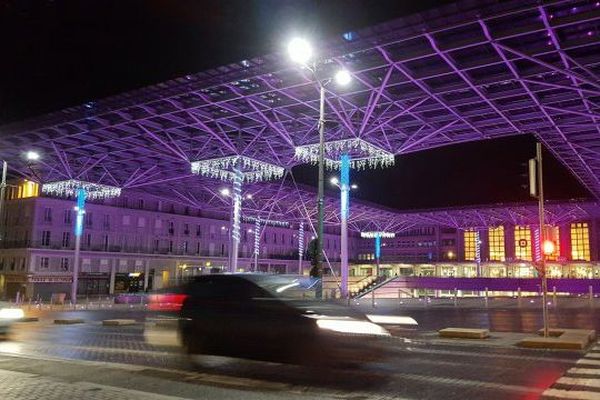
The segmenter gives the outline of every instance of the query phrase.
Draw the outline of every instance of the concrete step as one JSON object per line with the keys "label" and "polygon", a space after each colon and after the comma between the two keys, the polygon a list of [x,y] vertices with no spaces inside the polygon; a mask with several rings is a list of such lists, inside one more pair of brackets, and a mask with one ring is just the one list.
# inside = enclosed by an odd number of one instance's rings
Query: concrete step
{"label": "concrete step", "polygon": [[56,319],[54,320],[54,324],[66,324],[64,325],[77,324],[84,323],[84,320],[79,318],[73,318],[69,319]]}
{"label": "concrete step", "polygon": [[438,330],[438,332],[440,337],[451,338],[477,339],[484,339],[489,337],[489,330],[485,329],[459,328],[453,327]]}
{"label": "concrete step", "polygon": [[111,319],[107,320],[103,320],[102,323],[103,326],[120,326],[135,325],[136,321],[132,319]]}

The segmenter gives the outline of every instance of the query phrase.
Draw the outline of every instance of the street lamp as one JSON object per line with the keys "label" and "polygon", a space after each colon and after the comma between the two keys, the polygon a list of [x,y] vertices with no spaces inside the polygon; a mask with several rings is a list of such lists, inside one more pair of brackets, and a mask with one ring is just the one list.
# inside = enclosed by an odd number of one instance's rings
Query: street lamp
{"label": "street lamp", "polygon": [[[317,200],[318,210],[318,223],[316,261],[317,273],[320,278],[322,269],[324,224],[324,147],[325,111],[325,87],[332,79],[321,80],[317,75],[316,62],[312,66],[308,64],[313,59],[313,50],[311,45],[307,40],[300,38],[295,38],[288,43],[288,52],[291,60],[306,67],[312,73],[315,80],[318,84],[320,93],[319,124],[319,143],[318,166],[318,196]],[[349,84],[351,79],[349,72],[345,70],[341,70],[335,75],[337,83],[343,85]],[[323,294],[319,291],[317,297]]]}
{"label": "street lamp", "polygon": [[342,167],[340,170],[340,180],[336,177],[331,178],[330,182],[340,189],[340,202],[341,230],[341,251],[340,257],[341,261],[340,265],[341,285],[341,294],[342,298],[346,298],[348,295],[348,278],[349,274],[348,261],[348,227],[349,205],[349,190],[357,188],[357,185],[349,183],[349,166],[347,169],[345,164],[349,164],[349,159],[348,155],[342,155]]}

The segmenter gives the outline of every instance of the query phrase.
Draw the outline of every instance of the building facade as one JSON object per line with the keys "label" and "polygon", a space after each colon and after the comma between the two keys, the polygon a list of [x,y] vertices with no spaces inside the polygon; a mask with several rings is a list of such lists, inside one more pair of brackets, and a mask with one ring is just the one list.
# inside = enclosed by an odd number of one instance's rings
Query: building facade
{"label": "building facade", "polygon": [[[86,208],[81,246],[79,295],[95,295],[114,294],[161,288],[190,275],[228,270],[229,220],[219,215],[133,193],[127,193],[119,198],[89,203]],[[53,293],[62,292],[69,293],[73,270],[75,239],[74,234],[74,200],[38,196],[38,190],[24,191],[20,189],[14,191],[7,201],[0,252],[0,296],[14,298],[17,291],[29,298],[47,298]],[[299,262],[299,225],[282,221],[272,221],[260,224],[258,260],[254,256],[256,222],[246,222],[242,224],[238,266],[239,271],[257,271],[275,273],[308,273],[310,266],[307,261]],[[333,269],[339,269],[340,239],[339,230],[328,228],[324,239],[324,250]],[[350,258],[356,258],[359,238],[351,237],[349,243]],[[311,230],[305,223],[304,248],[314,237]]]}

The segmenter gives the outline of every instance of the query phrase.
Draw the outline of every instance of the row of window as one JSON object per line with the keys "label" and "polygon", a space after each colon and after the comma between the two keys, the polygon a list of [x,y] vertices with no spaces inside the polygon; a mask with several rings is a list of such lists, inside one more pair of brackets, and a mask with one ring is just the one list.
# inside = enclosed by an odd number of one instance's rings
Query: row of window
{"label": "row of window", "polygon": [[[541,249],[537,246],[532,246],[532,243],[540,243],[539,236],[540,234],[537,228],[532,230],[529,226],[516,225],[514,229],[514,238],[515,258],[520,260],[533,261],[537,261],[541,259]],[[581,223],[572,223],[570,227],[571,249],[571,259],[581,261],[591,261],[590,246],[589,227],[587,223]],[[505,231],[503,226],[489,228],[488,233],[489,261],[506,261],[505,244]],[[465,260],[470,261],[474,261],[479,258],[477,254],[480,250],[479,232],[472,230],[466,230],[464,233],[464,248]],[[551,239],[555,244],[555,252],[545,258],[551,261],[555,261],[559,259],[561,255],[560,250],[560,239],[558,226],[546,226],[546,237]]]}

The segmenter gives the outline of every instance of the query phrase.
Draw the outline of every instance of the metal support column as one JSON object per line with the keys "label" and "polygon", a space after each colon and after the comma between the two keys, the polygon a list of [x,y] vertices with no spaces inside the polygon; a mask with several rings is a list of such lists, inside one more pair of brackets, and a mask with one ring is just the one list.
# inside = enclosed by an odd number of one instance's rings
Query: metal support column
{"label": "metal support column", "polygon": [[232,245],[230,251],[230,258],[231,262],[229,266],[229,272],[237,272],[238,268],[238,257],[240,237],[241,210],[242,202],[242,196],[241,192],[243,175],[239,166],[234,166],[234,175],[232,199],[233,212],[232,213],[232,222],[231,231]]}
{"label": "metal support column", "polygon": [[71,300],[72,304],[76,304],[77,302],[78,276],[79,272],[80,248],[81,244],[81,238],[83,230],[83,221],[85,213],[85,203],[87,195],[85,189],[81,188],[77,190],[77,205],[75,208],[76,213],[75,230],[75,247],[73,268],[73,272],[71,292]]}
{"label": "metal support column", "polygon": [[348,258],[348,227],[349,205],[349,196],[350,184],[349,180],[350,160],[348,154],[342,154],[340,162],[340,181],[341,197],[340,201],[341,221],[341,284],[341,294],[342,298],[346,298],[348,295],[348,277],[349,273]]}
{"label": "metal support column", "polygon": [[376,277],[378,278],[380,274],[380,265],[381,245],[381,235],[380,233],[376,233],[375,238],[375,249],[376,269]]}
{"label": "metal support column", "polygon": [[4,206],[6,193],[6,189],[7,183],[6,184],[7,171],[8,167],[6,161],[2,161],[2,167],[0,185],[0,244],[4,238],[4,230],[7,228],[4,225]]}
{"label": "metal support column", "polygon": [[[318,167],[318,196],[317,200],[318,206],[318,221],[316,263],[318,276],[320,279],[322,275],[322,271],[324,224],[324,139],[325,121],[324,117],[325,109],[325,88],[320,84],[320,103],[319,126],[319,144]],[[319,288],[316,293],[317,298],[322,298],[322,290]]]}
{"label": "metal support column", "polygon": [[298,275],[303,275],[303,270],[302,266],[304,249],[304,236],[305,234],[303,222],[300,222],[299,226],[298,235],[298,246],[299,258],[298,271]]}

